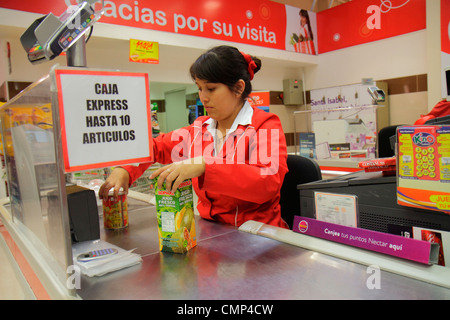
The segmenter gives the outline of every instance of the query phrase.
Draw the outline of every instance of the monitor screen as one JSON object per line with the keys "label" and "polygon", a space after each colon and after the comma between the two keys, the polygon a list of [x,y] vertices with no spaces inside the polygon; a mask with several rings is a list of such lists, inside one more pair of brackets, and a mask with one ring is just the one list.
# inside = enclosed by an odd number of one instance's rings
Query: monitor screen
{"label": "monitor screen", "polygon": [[447,95],[447,101],[450,101],[450,67],[448,68],[446,68],[445,73],[446,79]]}

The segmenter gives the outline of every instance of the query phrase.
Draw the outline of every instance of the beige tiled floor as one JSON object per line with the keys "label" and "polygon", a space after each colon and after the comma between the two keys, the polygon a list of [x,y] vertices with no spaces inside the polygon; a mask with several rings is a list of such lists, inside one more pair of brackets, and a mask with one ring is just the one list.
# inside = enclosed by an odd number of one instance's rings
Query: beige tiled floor
{"label": "beige tiled floor", "polygon": [[22,284],[25,280],[20,278],[21,276],[19,267],[12,260],[13,258],[1,234],[0,236],[0,300],[23,300],[27,299],[27,296],[22,288]]}

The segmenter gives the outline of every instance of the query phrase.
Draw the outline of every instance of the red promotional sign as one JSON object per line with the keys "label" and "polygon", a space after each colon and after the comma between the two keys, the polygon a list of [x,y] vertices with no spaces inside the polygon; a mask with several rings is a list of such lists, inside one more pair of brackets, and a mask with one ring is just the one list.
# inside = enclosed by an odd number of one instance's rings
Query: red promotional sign
{"label": "red promotional sign", "polygon": [[450,0],[441,0],[441,48],[442,52],[444,52],[448,54],[450,54]]}
{"label": "red promotional sign", "polygon": [[245,5],[239,0],[193,2],[189,1],[156,1],[150,0],[137,2],[133,0],[121,0],[119,5],[118,1],[114,2],[110,1],[105,2],[105,13],[100,22],[169,32],[224,40],[280,49],[284,49],[284,39],[285,25],[281,23],[273,23],[273,21],[285,21],[285,7],[277,3],[266,1],[252,1]]}
{"label": "red promotional sign", "polygon": [[248,100],[250,104],[257,107],[262,106],[269,106],[270,104],[270,92],[268,91],[257,91],[250,93]]}
{"label": "red promotional sign", "polygon": [[360,0],[349,2],[331,9],[317,13],[317,21],[319,53],[323,53],[365,43],[371,42],[416,31],[421,30],[426,28],[426,0]]}

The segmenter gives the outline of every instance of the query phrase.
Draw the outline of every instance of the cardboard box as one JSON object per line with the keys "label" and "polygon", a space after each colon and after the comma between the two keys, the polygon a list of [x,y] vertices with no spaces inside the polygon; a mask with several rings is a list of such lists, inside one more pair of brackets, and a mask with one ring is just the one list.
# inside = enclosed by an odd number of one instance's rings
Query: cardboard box
{"label": "cardboard box", "polygon": [[[450,259],[450,232],[419,227],[413,227],[412,230],[413,238],[430,242],[438,244],[440,248],[439,249],[438,264],[445,267],[450,268],[449,257]],[[445,263],[445,258],[447,258],[447,263]]]}
{"label": "cardboard box", "polygon": [[437,126],[419,126],[399,127],[397,131],[397,151],[398,165],[397,196],[398,204],[408,206],[444,212],[450,214],[450,126]]}
{"label": "cardboard box", "polygon": [[179,187],[175,193],[166,190],[165,183],[160,190],[154,182],[155,194],[155,199],[157,212],[158,232],[160,251],[179,253],[185,253],[197,245],[196,237],[194,211],[193,204],[193,193],[191,180],[185,180]]}

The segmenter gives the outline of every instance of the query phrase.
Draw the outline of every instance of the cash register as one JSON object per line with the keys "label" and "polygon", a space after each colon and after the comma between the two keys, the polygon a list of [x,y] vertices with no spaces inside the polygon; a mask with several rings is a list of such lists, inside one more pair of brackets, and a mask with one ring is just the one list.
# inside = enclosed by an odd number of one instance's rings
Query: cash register
{"label": "cash register", "polygon": [[[405,206],[397,204],[397,179],[396,175],[386,176],[381,172],[370,172],[360,171],[327,180],[322,180],[314,182],[298,185],[298,190],[300,194],[300,215],[305,217],[316,218],[315,211],[315,192],[354,195],[356,198],[358,208],[357,221],[357,227],[377,231],[388,233],[396,233],[405,228],[419,227],[446,231],[450,231],[450,215],[443,212]],[[427,121],[425,125],[450,125],[450,116],[444,116]],[[395,144],[391,144],[391,149],[395,150]]]}
{"label": "cash register", "polygon": [[383,176],[383,172],[370,172],[360,171],[327,180],[324,180],[298,185],[298,190],[300,194],[300,212],[301,216],[312,218],[316,218],[315,213],[315,192],[355,195],[357,199],[358,210],[357,219],[357,226],[361,228],[388,233],[396,233],[392,231],[404,227],[418,227],[448,231],[450,231],[450,215],[442,212],[428,210],[402,206],[397,203],[397,189],[396,176]]}

